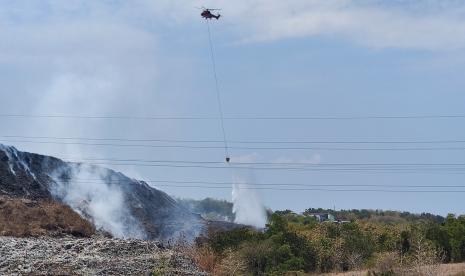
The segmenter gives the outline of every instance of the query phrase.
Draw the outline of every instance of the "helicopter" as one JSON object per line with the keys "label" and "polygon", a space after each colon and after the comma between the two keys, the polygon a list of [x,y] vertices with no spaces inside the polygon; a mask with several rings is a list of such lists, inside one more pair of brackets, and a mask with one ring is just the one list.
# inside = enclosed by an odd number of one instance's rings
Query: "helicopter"
{"label": "helicopter", "polygon": [[219,9],[210,9],[202,7],[203,11],[202,10],[201,16],[206,19],[210,19],[214,18],[218,20],[221,16],[219,13],[215,15],[210,11],[221,10]]}

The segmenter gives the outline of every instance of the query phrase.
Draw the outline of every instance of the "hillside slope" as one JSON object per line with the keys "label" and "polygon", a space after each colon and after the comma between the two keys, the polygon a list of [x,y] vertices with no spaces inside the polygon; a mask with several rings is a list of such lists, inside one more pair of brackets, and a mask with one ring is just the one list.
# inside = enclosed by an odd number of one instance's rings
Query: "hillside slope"
{"label": "hillside slope", "polygon": [[123,237],[157,239],[168,239],[177,237],[181,234],[188,238],[194,237],[204,230],[206,223],[200,216],[190,212],[165,193],[149,186],[147,183],[130,178],[121,173],[98,166],[66,162],[53,157],[19,151],[13,147],[0,145],[0,195],[11,197],[18,197],[36,200],[55,200],[66,204],[81,215],[91,221],[96,227],[110,232],[117,237]]}

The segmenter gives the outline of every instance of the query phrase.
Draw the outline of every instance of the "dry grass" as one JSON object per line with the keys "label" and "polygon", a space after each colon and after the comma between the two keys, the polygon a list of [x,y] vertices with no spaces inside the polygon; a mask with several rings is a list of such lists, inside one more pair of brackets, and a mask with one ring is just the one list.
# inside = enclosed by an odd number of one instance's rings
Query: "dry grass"
{"label": "dry grass", "polygon": [[[368,270],[359,270],[357,271],[338,272],[323,273],[319,274],[303,274],[306,275],[315,275],[334,276],[369,276],[370,271]],[[405,275],[403,274],[398,274],[401,275]],[[397,275],[396,273],[395,275]]]}
{"label": "dry grass", "polygon": [[219,255],[215,253],[212,249],[206,246],[200,247],[194,247],[190,248],[188,255],[201,270],[209,273],[209,275],[218,276],[234,276],[245,275],[246,269],[246,264],[239,252],[231,251],[231,250],[224,253],[224,255]]}
{"label": "dry grass", "polygon": [[60,203],[49,201],[33,201],[27,199],[0,197],[0,235],[20,237],[50,235],[70,234],[75,236],[84,237],[89,237],[95,233],[94,227],[87,221],[69,207]]}
{"label": "dry grass", "polygon": [[214,275],[223,276],[223,275],[232,276],[246,275],[247,265],[244,259],[240,256],[240,252],[236,252],[231,250],[227,252],[226,251],[226,255],[216,267],[214,273]]}
{"label": "dry grass", "polygon": [[444,264],[440,266],[438,275],[460,276],[465,276],[465,263],[459,263],[455,264]]}
{"label": "dry grass", "polygon": [[[454,264],[441,264],[439,267],[438,272],[434,275],[449,276],[465,276],[465,263],[458,263]],[[329,276],[364,276],[368,275],[368,271],[364,270],[365,271],[353,271],[349,272],[333,273],[322,274],[322,275]],[[408,273],[400,274],[399,275],[417,275],[419,274],[413,273]]]}
{"label": "dry grass", "polygon": [[246,268],[246,264],[241,256],[239,252],[229,250],[221,254],[216,253],[215,251],[206,245],[189,245],[185,244],[180,246],[179,244],[175,246],[175,250],[186,256],[195,263],[196,266],[202,271],[206,272],[210,275],[217,276],[235,276],[244,275]]}
{"label": "dry grass", "polygon": [[199,247],[192,247],[187,250],[187,254],[201,270],[209,273],[215,275],[215,270],[217,267],[220,261],[220,256],[219,256],[210,248],[206,246],[203,246]]}

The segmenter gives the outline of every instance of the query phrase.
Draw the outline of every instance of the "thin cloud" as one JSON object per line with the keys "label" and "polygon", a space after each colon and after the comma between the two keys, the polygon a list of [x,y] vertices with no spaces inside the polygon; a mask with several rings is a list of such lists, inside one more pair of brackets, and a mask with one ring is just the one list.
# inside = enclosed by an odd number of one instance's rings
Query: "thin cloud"
{"label": "thin cloud", "polygon": [[363,46],[373,48],[393,48],[430,50],[439,51],[460,49],[465,47],[465,2],[448,0],[378,1],[348,0],[291,0],[287,1],[273,0],[202,1],[138,0],[128,2],[96,1],[91,2],[82,0],[65,1],[48,0],[39,5],[24,1],[16,1],[4,5],[0,18],[0,23],[5,22],[11,23],[64,22],[71,20],[91,20],[98,19],[103,21],[122,22],[148,29],[154,26],[190,26],[194,20],[200,20],[196,7],[202,6],[222,8],[223,20],[227,29],[235,34],[238,40],[248,42],[270,42],[278,40],[304,37],[325,36],[344,39]]}
{"label": "thin cloud", "polygon": [[465,20],[460,11],[465,8],[465,3],[458,5],[430,5],[440,1],[424,1],[423,5],[419,3],[413,8],[407,5],[387,5],[380,1],[362,4],[358,1],[307,1],[294,0],[290,1],[269,1],[265,2],[257,0],[254,10],[249,11],[243,23],[251,28],[244,39],[248,41],[273,41],[282,39],[302,37],[323,36],[346,39],[363,46],[374,48],[395,48],[433,50],[451,50],[463,48],[465,44]]}

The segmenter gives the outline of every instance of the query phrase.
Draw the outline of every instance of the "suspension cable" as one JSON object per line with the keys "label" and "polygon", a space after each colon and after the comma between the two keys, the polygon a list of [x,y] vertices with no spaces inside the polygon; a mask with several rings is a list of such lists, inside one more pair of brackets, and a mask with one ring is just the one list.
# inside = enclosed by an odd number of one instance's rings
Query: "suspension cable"
{"label": "suspension cable", "polygon": [[214,54],[210,24],[208,20],[206,20],[206,21],[208,32],[210,51],[213,71],[215,83],[215,88],[217,97],[218,109],[219,111],[221,128],[223,137],[224,147],[226,158],[226,162],[228,162],[228,164],[230,159],[229,155],[229,151],[224,124],[224,117],[222,104],[220,91],[219,87],[216,67],[216,63]]}

